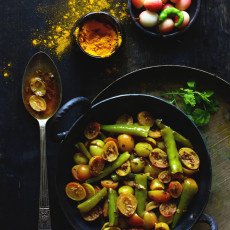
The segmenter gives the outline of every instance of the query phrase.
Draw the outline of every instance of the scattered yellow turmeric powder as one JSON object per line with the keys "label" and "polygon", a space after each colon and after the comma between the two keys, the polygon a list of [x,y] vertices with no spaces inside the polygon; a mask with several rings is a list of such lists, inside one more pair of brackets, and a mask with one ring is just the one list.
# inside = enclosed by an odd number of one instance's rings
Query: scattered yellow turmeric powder
{"label": "scattered yellow turmeric powder", "polygon": [[5,77],[3,78],[7,78],[11,76],[11,72],[10,72],[12,67],[12,63],[10,62],[5,62],[1,63],[2,66],[0,68],[0,76]]}
{"label": "scattered yellow turmeric powder", "polygon": [[104,11],[108,12],[119,20],[124,21],[128,17],[127,8],[127,0],[69,0],[60,0],[54,5],[48,5],[44,6],[40,4],[37,9],[38,13],[45,17],[48,29],[48,31],[38,29],[34,31],[32,41],[32,46],[39,46],[47,48],[56,55],[60,58],[67,51],[71,44],[71,31],[77,20],[87,13],[93,12]]}

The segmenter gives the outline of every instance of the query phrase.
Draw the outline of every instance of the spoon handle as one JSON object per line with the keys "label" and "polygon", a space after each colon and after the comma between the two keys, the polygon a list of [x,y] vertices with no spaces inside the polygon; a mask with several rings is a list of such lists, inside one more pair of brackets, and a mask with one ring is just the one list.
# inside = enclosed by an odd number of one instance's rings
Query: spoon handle
{"label": "spoon handle", "polygon": [[51,230],[51,220],[50,216],[49,197],[48,186],[47,169],[46,148],[46,124],[47,120],[39,120],[40,134],[40,183],[39,204],[39,215],[38,226],[38,230]]}

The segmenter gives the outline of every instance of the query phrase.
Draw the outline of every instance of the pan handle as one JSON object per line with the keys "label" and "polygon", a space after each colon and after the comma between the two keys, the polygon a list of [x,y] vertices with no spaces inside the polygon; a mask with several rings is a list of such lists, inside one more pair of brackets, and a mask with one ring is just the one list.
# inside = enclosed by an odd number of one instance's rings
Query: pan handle
{"label": "pan handle", "polygon": [[75,98],[74,98],[65,103],[56,113],[53,117],[50,125],[51,127],[51,131],[50,135],[52,140],[59,143],[63,141],[65,137],[68,133],[68,131],[60,132],[60,133],[58,132],[59,124],[62,118],[73,108],[78,106],[82,106],[83,113],[87,111],[90,107],[90,100],[84,97],[77,97]]}
{"label": "pan handle", "polygon": [[201,223],[207,223],[210,227],[211,230],[218,230],[218,226],[217,223],[213,217],[207,214],[203,213],[203,215],[202,213],[198,221],[196,222]]}

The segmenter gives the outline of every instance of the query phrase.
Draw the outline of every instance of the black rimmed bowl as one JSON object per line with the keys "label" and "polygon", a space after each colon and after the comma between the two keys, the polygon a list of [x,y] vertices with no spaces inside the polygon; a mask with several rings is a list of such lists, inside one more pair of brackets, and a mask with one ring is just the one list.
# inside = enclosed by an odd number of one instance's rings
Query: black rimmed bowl
{"label": "black rimmed bowl", "polygon": [[[192,0],[192,2],[189,8],[190,9],[185,10],[189,13],[190,17],[190,21],[188,25],[182,29],[174,29],[169,33],[164,33],[166,34],[161,33],[158,29],[158,26],[156,26],[152,28],[146,28],[142,26],[139,22],[139,15],[144,9],[144,7],[140,9],[136,9],[132,3],[132,1],[130,0],[128,0],[128,6],[131,17],[137,28],[141,31],[149,36],[157,38],[170,38],[175,37],[181,34],[190,29],[190,28],[196,19],[200,10],[201,0]],[[170,3],[172,2],[167,2]]]}
{"label": "black rimmed bowl", "polygon": [[64,213],[74,229],[93,230],[101,229],[101,224],[99,221],[93,222],[87,222],[82,219],[76,207],[78,205],[68,198],[65,193],[65,188],[66,184],[74,180],[71,174],[71,169],[74,164],[73,159],[73,155],[75,152],[74,144],[80,139],[87,124],[92,121],[97,121],[103,123],[113,123],[119,115],[126,113],[132,114],[133,115],[140,111],[147,110],[151,112],[155,117],[163,119],[164,123],[170,126],[191,140],[194,146],[195,151],[197,152],[200,158],[200,169],[195,178],[198,184],[199,188],[198,192],[193,199],[187,211],[179,222],[175,229],[176,230],[186,230],[190,229],[198,222],[205,222],[209,224],[212,230],[217,230],[217,226],[213,218],[203,213],[205,207],[209,198],[211,187],[212,170],[210,156],[206,148],[205,144],[199,131],[192,121],[180,110],[174,106],[159,98],[152,96],[141,94],[126,94],[109,98],[93,105],[85,98],[81,97],[75,98],[64,105],[56,114],[53,121],[56,127],[65,114],[75,106],[81,106],[83,113],[76,121],[69,131],[58,134],[54,137],[61,142],[58,158],[58,162],[56,176],[56,188],[60,204]]}
{"label": "black rimmed bowl", "polygon": [[[98,59],[102,59],[111,57],[113,55],[118,52],[118,51],[121,47],[123,43],[123,32],[122,27],[120,23],[117,19],[107,12],[101,11],[97,12],[92,12],[85,15],[78,20],[75,24],[71,32],[72,39],[72,43],[75,48],[77,48],[77,50],[81,50],[84,54],[90,57]],[[99,56],[93,55],[85,51],[82,47],[79,40],[79,36],[82,26],[89,20],[93,20],[93,19],[109,25],[116,31],[118,38],[117,46],[114,49],[109,56]]]}

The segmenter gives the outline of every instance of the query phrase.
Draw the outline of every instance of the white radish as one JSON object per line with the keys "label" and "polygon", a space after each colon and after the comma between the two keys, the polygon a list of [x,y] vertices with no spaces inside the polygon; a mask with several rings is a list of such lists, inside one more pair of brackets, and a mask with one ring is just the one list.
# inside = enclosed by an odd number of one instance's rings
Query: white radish
{"label": "white radish", "polygon": [[144,27],[152,27],[156,25],[158,21],[158,15],[157,13],[146,10],[142,12],[139,16],[140,24]]}

